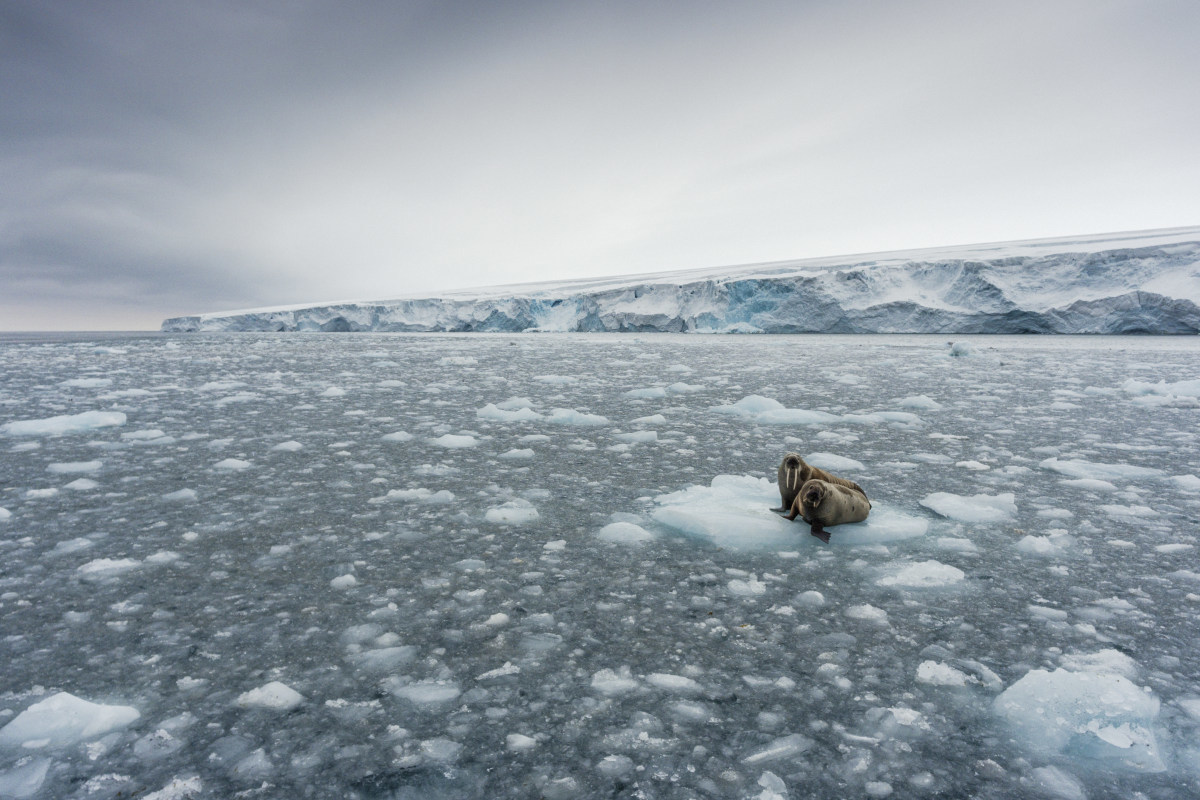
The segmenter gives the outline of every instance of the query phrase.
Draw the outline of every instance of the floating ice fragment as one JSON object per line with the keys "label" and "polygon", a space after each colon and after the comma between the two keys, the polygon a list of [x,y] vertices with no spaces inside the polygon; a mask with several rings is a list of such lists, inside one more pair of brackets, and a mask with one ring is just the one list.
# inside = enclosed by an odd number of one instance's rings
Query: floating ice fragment
{"label": "floating ice fragment", "polygon": [[126,423],[126,415],[121,412],[91,411],[73,415],[63,415],[46,418],[8,422],[0,426],[0,433],[12,436],[51,436],[87,432],[106,427],[121,426]]}
{"label": "floating ice fragment", "polygon": [[1191,493],[1200,493],[1200,477],[1190,474],[1171,476],[1170,481],[1180,490]]}
{"label": "floating ice fragment", "polygon": [[538,743],[536,739],[519,733],[515,733],[506,735],[506,748],[511,751],[518,752],[526,752],[535,748]]}
{"label": "floating ice fragment", "polygon": [[1064,770],[1054,766],[1045,766],[1033,769],[1031,773],[1032,782],[1043,794],[1062,800],[1087,800],[1087,795],[1082,784],[1075,776]]}
{"label": "floating ice fragment", "polygon": [[792,758],[805,752],[814,745],[814,740],[797,733],[778,738],[764,746],[757,749],[742,758],[743,763],[753,765],[781,759]]}
{"label": "floating ice fragment", "polygon": [[509,410],[499,407],[494,404],[488,404],[476,412],[477,419],[510,423],[515,422],[526,422],[544,420],[544,416],[528,407],[522,407]]}
{"label": "floating ice fragment", "polygon": [[657,399],[665,397],[667,393],[666,389],[661,387],[649,387],[629,390],[623,393],[624,397],[639,399]]}
{"label": "floating ice fragment", "polygon": [[751,574],[747,580],[733,579],[728,582],[728,589],[730,593],[736,596],[747,597],[754,597],[764,595],[767,590],[767,584],[757,579],[757,575]]}
{"label": "floating ice fragment", "polygon": [[928,495],[920,501],[921,505],[929,508],[939,515],[962,522],[985,524],[1001,522],[1010,519],[1017,511],[1014,493],[1003,493],[993,496],[982,494],[964,496],[943,492]]}
{"label": "floating ice fragment", "polygon": [[83,580],[101,580],[116,576],[140,566],[141,562],[133,559],[114,559],[104,558],[91,561],[77,568],[77,572]]}
{"label": "floating ice fragment", "polygon": [[107,705],[89,702],[66,692],[60,692],[29,706],[0,730],[0,747],[62,747],[96,738],[129,725],[141,716],[139,711],[131,706]]}
{"label": "floating ice fragment", "polygon": [[534,458],[535,454],[534,450],[527,448],[522,449],[511,449],[499,455],[498,458],[506,460],[526,460]]}
{"label": "floating ice fragment", "polygon": [[271,451],[278,452],[296,452],[303,449],[303,444],[297,441],[291,440],[275,444],[271,449]]}
{"label": "floating ice fragment", "polygon": [[16,800],[24,800],[34,797],[42,787],[53,760],[45,757],[33,759],[5,772],[0,773],[0,798]]}
{"label": "floating ice fragment", "polygon": [[888,587],[909,588],[930,588],[948,586],[958,583],[965,577],[965,573],[957,568],[932,559],[903,566],[893,574],[882,577],[876,581],[876,585]]}
{"label": "floating ice fragment", "polygon": [[64,488],[70,489],[76,491],[89,491],[95,489],[100,485],[97,481],[87,478],[80,478],[65,484]]}
{"label": "floating ice fragment", "polygon": [[190,800],[199,796],[203,790],[203,785],[201,780],[197,775],[184,778],[174,778],[159,790],[143,796],[140,800]]}
{"label": "floating ice fragment", "polygon": [[384,441],[401,443],[410,441],[415,437],[411,434],[402,430],[386,434],[380,438]]}
{"label": "floating ice fragment", "polygon": [[539,517],[538,511],[529,501],[522,499],[515,499],[499,506],[488,509],[485,515],[485,520],[490,523],[506,525],[523,525],[536,521]]}
{"label": "floating ice fragment", "polygon": [[882,625],[887,625],[888,616],[885,610],[869,604],[859,604],[848,607],[845,612],[846,616],[851,618]]}
{"label": "floating ice fragment", "polygon": [[916,676],[917,682],[938,686],[965,687],[968,681],[968,676],[962,672],[944,663],[931,660],[927,660],[918,665]]}
{"label": "floating ice fragment", "polygon": [[658,431],[650,430],[644,430],[626,433],[620,433],[614,434],[614,438],[627,443],[643,443],[656,442],[658,438]]}
{"label": "floating ice fragment", "polygon": [[560,408],[553,408],[545,421],[555,424],[577,426],[599,426],[609,424],[609,420],[603,416],[582,412],[574,409]]}
{"label": "floating ice fragment", "polygon": [[1164,473],[1159,469],[1122,464],[1113,464],[1093,462],[1077,459],[1060,460],[1056,456],[1039,462],[1039,467],[1065,475],[1071,478],[1107,481],[1118,480],[1129,480],[1158,477]]}
{"label": "floating ice fragment", "polygon": [[189,488],[185,488],[162,495],[162,499],[169,502],[192,502],[197,500],[197,494],[195,490]]}
{"label": "floating ice fragment", "polygon": [[805,461],[811,465],[834,472],[862,471],[867,468],[860,462],[854,459],[827,452],[815,452],[805,457]]}
{"label": "floating ice fragment", "polygon": [[228,458],[214,464],[213,469],[224,471],[242,471],[249,468],[252,464],[248,461],[235,458]]}
{"label": "floating ice fragment", "polygon": [[616,671],[606,668],[593,673],[591,680],[591,688],[602,695],[610,697],[627,693],[637,688],[639,683],[632,675],[629,666],[622,666]]}
{"label": "floating ice fragment", "polygon": [[908,408],[931,411],[940,409],[942,405],[926,395],[917,395],[903,398],[896,401],[897,405],[903,408]]}
{"label": "floating ice fragment", "polygon": [[468,435],[443,434],[442,436],[428,440],[429,443],[438,446],[449,449],[462,449],[474,447],[478,444],[478,440],[474,436]]}
{"label": "floating ice fragment", "polygon": [[341,590],[351,588],[357,585],[358,582],[354,575],[350,574],[343,574],[343,575],[336,577],[330,581],[330,586],[335,589]]}
{"label": "floating ice fragment", "polygon": [[99,460],[91,460],[82,462],[70,462],[52,463],[47,466],[47,472],[58,474],[96,473],[103,467],[103,462]]}
{"label": "floating ice fragment", "polygon": [[703,687],[693,679],[685,676],[667,673],[651,673],[645,679],[647,683],[660,689],[674,693],[689,694],[695,694],[702,691]]}
{"label": "floating ice fragment", "polygon": [[1161,772],[1165,769],[1153,728],[1160,706],[1158,698],[1119,674],[1061,669],[1050,672],[1040,669],[1030,671],[995,699],[992,710],[1010,725],[1016,735],[1015,741],[1035,753],[1060,753],[1096,761],[1112,768],[1122,768],[1145,772]]}
{"label": "floating ice fragment", "polygon": [[444,681],[423,681],[399,686],[392,689],[393,694],[412,703],[421,708],[430,708],[447,703],[459,697],[462,692],[456,683]]}
{"label": "floating ice fragment", "polygon": [[300,705],[305,699],[302,695],[282,682],[272,681],[260,687],[248,691],[238,696],[235,702],[237,706],[245,708],[261,708],[280,711],[290,710]]}

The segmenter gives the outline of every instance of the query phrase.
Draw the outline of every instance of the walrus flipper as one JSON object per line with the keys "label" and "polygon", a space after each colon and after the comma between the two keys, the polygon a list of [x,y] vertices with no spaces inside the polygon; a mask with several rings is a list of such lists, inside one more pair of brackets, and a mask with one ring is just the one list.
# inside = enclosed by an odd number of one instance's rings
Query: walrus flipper
{"label": "walrus flipper", "polygon": [[829,532],[825,530],[818,524],[813,524],[810,531],[811,535],[815,536],[825,544],[829,544],[830,540],[830,536]]}

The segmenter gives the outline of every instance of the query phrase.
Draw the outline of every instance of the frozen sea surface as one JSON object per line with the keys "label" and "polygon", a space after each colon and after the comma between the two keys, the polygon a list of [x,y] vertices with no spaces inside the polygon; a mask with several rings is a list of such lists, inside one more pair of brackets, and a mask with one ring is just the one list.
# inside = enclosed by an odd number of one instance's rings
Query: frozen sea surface
{"label": "frozen sea surface", "polygon": [[[942,337],[684,337],[669,335],[245,335],[9,337],[0,343],[0,797],[694,798],[925,797],[1187,798],[1200,795],[1200,339],[977,337],[950,346]],[[867,523],[832,528],[828,547],[767,509],[779,503],[772,477],[789,450],[863,484],[875,505]]]}

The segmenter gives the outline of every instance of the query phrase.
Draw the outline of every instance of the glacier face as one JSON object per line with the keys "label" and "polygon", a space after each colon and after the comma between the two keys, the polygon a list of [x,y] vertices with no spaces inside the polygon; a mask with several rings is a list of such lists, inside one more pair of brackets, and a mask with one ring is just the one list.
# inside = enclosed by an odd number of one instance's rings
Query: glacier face
{"label": "glacier face", "polygon": [[163,321],[164,332],[220,331],[561,332],[830,333],[943,333],[1192,334],[1200,332],[1200,227],[1144,232],[853,256],[592,280],[520,285],[380,301],[328,303],[176,317]]}

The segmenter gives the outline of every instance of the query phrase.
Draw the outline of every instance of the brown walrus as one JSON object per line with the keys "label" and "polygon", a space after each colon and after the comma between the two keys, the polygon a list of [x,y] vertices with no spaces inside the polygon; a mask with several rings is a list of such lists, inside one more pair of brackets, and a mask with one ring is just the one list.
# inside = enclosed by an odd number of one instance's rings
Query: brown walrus
{"label": "brown walrus", "polygon": [[810,533],[825,543],[829,543],[830,535],[823,527],[863,521],[868,517],[871,505],[863,492],[839,484],[813,478],[803,484],[793,503],[790,513],[784,517],[790,521],[800,516],[811,525]]}
{"label": "brown walrus", "polygon": [[816,479],[843,486],[856,491],[866,496],[865,491],[857,483],[837,477],[820,468],[807,464],[799,454],[789,452],[783,459],[778,471],[778,485],[781,496],[781,507],[770,510],[786,514],[792,507],[794,501],[802,486],[809,480]]}

